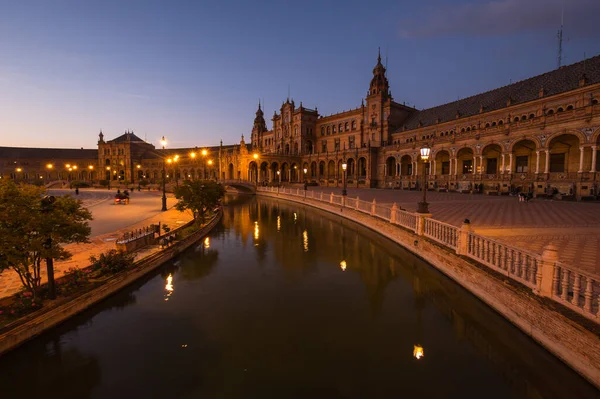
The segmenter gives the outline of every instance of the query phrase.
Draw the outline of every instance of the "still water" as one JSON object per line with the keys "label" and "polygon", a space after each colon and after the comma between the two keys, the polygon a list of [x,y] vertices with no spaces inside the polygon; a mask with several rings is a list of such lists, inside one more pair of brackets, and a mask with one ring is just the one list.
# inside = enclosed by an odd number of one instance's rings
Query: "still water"
{"label": "still water", "polygon": [[350,222],[313,209],[274,200],[249,197],[229,197],[222,224],[210,236],[150,276],[89,311],[0,359],[0,398],[412,398],[598,398],[598,391],[464,290],[414,256],[367,229]]}

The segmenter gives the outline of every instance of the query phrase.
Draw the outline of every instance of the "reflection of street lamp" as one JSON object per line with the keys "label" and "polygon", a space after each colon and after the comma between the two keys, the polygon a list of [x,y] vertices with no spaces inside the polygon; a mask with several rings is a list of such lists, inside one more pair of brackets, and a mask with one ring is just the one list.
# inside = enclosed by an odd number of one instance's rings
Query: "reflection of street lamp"
{"label": "reflection of street lamp", "polygon": [[347,195],[347,178],[346,174],[347,170],[347,165],[346,163],[342,163],[343,175],[343,186],[342,195],[345,196]]}
{"label": "reflection of street lamp", "polygon": [[417,212],[420,213],[425,214],[429,213],[428,207],[428,203],[426,202],[427,182],[427,176],[426,167],[430,154],[431,149],[426,145],[420,149],[421,158],[423,161],[424,168],[423,169],[423,195],[422,202],[419,202]]}
{"label": "reflection of street lamp", "polygon": [[110,172],[111,168],[110,166],[106,166],[106,169],[108,173],[107,172],[108,176],[108,189],[110,192],[110,186],[111,176]]}
{"label": "reflection of street lamp", "polygon": [[167,143],[164,136],[162,136],[161,140],[161,144],[163,151],[163,176],[162,187],[163,191],[162,200],[162,206],[161,211],[166,211],[167,209],[166,188],[166,169],[165,160],[166,156],[165,154],[165,150]]}

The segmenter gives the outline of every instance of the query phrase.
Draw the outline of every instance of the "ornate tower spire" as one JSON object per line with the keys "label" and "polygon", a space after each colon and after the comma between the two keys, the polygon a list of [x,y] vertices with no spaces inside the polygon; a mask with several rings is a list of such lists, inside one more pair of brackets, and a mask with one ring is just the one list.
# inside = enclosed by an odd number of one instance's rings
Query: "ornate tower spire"
{"label": "ornate tower spire", "polygon": [[387,97],[389,93],[389,84],[387,79],[385,75],[386,71],[385,67],[381,64],[381,57],[380,50],[378,50],[378,56],[377,63],[373,70],[373,77],[371,81],[369,90],[368,95],[381,94]]}

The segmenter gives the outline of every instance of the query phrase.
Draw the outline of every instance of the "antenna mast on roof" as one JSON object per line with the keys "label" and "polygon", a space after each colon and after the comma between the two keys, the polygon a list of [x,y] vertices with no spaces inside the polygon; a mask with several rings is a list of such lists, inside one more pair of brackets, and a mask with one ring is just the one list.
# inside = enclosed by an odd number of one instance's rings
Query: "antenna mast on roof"
{"label": "antenna mast on roof", "polygon": [[561,14],[561,25],[560,29],[557,34],[558,42],[558,48],[557,65],[557,69],[561,67],[562,65],[562,49],[563,33],[564,13],[564,5]]}

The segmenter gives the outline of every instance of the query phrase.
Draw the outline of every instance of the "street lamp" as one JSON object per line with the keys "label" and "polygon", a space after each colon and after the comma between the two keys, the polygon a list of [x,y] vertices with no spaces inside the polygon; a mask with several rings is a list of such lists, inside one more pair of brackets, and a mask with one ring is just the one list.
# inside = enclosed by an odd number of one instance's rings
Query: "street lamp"
{"label": "street lamp", "polygon": [[110,192],[110,184],[111,178],[111,174],[110,172],[111,168],[110,166],[106,166],[106,169],[108,173],[107,172],[108,178],[108,189]]}
{"label": "street lamp", "polygon": [[430,154],[431,149],[426,145],[420,149],[420,154],[423,161],[423,195],[422,202],[419,202],[417,211],[418,213],[427,214],[429,213],[428,207],[428,203],[426,201],[427,183],[427,179],[426,166],[428,162]]}
{"label": "street lamp", "polygon": [[346,163],[342,163],[343,175],[343,187],[342,194],[343,196],[347,196],[347,174],[346,176],[347,170],[347,165]]}
{"label": "street lamp", "polygon": [[307,190],[307,173],[308,169],[305,167],[304,169],[303,167],[304,179],[304,189]]}
{"label": "street lamp", "polygon": [[[207,162],[209,166],[212,166],[213,164],[213,160],[208,160],[208,162]],[[209,172],[209,177],[211,174],[209,170]]]}
{"label": "street lamp", "polygon": [[164,136],[163,135],[160,142],[163,150],[163,171],[162,192],[163,190],[162,199],[162,206],[161,211],[166,211],[167,209],[166,188],[166,177],[165,160],[166,156],[165,154],[165,150],[167,143]]}

